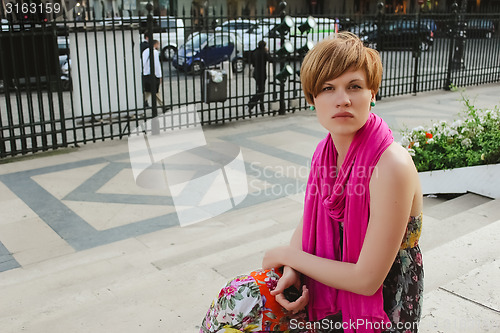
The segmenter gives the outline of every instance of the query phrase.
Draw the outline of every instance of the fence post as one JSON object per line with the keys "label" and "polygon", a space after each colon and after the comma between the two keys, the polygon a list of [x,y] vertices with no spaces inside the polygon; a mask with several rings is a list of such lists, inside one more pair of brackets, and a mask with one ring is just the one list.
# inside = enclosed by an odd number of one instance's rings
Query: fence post
{"label": "fence post", "polygon": [[454,67],[453,69],[457,70],[461,69],[465,67],[463,56],[464,52],[466,33],[466,28],[467,24],[465,19],[465,15],[467,7],[467,0],[462,0],[458,12],[458,17],[456,31],[456,40],[457,42],[455,46],[454,61]]}
{"label": "fence post", "polygon": [[382,36],[384,28],[384,2],[380,1],[377,4],[377,11],[378,9],[377,16],[376,24],[377,26],[377,39],[376,43],[377,47],[377,51],[382,49]]}
{"label": "fence post", "polygon": [[420,8],[421,4],[418,4],[417,9],[417,37],[413,46],[413,50],[414,66],[413,88],[413,95],[417,95],[418,70],[419,66],[419,61],[421,53],[420,45],[421,41],[420,42],[421,36],[421,29]]}
{"label": "fence post", "polygon": [[[381,50],[381,32],[383,28],[384,22],[384,2],[380,0],[377,4],[377,14],[375,22],[377,29],[377,38],[376,42],[377,48],[376,46],[377,51]],[[381,95],[381,91],[380,88],[376,96],[376,100],[380,100],[382,99]],[[381,58],[381,53],[380,56]]]}
{"label": "fence post", "polygon": [[451,22],[450,41],[449,55],[448,64],[447,75],[444,90],[450,90],[451,83],[451,72],[455,66],[454,61],[455,63],[455,54],[454,56],[456,46],[456,42],[458,27],[458,5],[456,0],[452,3],[451,8],[453,15],[453,21]]}
{"label": "fence post", "polygon": [[[279,105],[279,115],[285,115],[286,112],[285,107],[285,82],[284,80],[280,80],[279,89],[280,89],[279,100],[280,98]],[[287,3],[286,1],[282,0],[279,4],[281,23],[279,24],[283,24],[285,20]],[[285,57],[279,57],[280,61],[280,65],[279,69],[280,73],[285,67],[285,64],[283,58]],[[280,47],[283,47],[285,42],[285,34],[280,34]]]}

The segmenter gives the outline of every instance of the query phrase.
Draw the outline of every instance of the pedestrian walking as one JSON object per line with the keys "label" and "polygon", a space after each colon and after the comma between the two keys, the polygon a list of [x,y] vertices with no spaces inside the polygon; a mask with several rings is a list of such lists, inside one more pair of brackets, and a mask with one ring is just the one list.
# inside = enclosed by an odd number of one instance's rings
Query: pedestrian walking
{"label": "pedestrian walking", "polygon": [[143,37],[144,38],[142,42],[140,44],[140,49],[141,55],[142,57],[142,53],[148,48],[149,48],[149,39],[148,35],[149,35],[148,31],[145,31]]}
{"label": "pedestrian walking", "polygon": [[146,106],[149,105],[148,102],[152,95],[154,95],[157,101],[157,105],[163,105],[163,102],[159,95],[159,89],[162,79],[162,72],[160,60],[160,51],[159,53],[160,44],[158,40],[152,40],[153,50],[154,73],[150,73],[151,66],[150,63],[151,59],[149,47],[144,50],[142,54],[142,69],[143,73],[142,76],[144,96],[144,101]]}
{"label": "pedestrian walking", "polygon": [[260,110],[262,113],[265,112],[264,96],[267,77],[267,65],[270,60],[270,56],[265,41],[260,41],[257,48],[252,52],[250,60],[253,67],[253,73],[252,77],[256,80],[256,91],[255,95],[251,97],[248,104],[248,109],[250,113],[255,106],[260,103]]}

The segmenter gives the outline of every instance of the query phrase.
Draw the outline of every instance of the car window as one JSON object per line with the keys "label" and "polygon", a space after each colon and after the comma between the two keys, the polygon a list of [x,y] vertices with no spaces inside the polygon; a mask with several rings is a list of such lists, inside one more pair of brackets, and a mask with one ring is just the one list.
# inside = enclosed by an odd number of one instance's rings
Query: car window
{"label": "car window", "polygon": [[207,39],[207,35],[205,34],[198,34],[193,37],[187,40],[185,44],[186,49],[190,49],[197,50],[201,49],[202,45],[204,44]]}
{"label": "car window", "polygon": [[241,30],[248,30],[251,26],[251,24],[247,22],[242,22],[241,24],[240,22],[238,29]]}
{"label": "car window", "polygon": [[173,20],[161,20],[161,27],[164,28],[177,28],[177,23],[175,19],[171,19]]}

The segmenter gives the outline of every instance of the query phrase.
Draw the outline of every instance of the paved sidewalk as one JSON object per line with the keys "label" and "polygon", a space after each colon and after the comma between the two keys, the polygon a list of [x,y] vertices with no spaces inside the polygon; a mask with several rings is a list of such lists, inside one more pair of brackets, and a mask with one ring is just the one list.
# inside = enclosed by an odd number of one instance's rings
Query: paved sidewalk
{"label": "paved sidewalk", "polygon": [[[142,188],[136,185],[130,165],[127,140],[102,142],[30,158],[16,159],[0,166],[0,332],[161,332],[184,333],[195,332],[208,306],[222,284],[232,276],[258,268],[265,249],[287,243],[300,217],[309,161],[316,145],[326,134],[310,109],[301,112],[284,116],[254,118],[218,126],[204,126],[205,137],[212,142],[230,142],[240,147],[246,170],[249,192],[244,201],[235,208],[205,221],[180,228],[171,194],[167,190]],[[422,332],[499,332],[500,328],[499,259],[498,244],[500,232],[500,215],[456,238],[422,245],[426,270],[426,295]],[[384,118],[399,139],[398,129],[430,124],[440,120],[452,120],[463,107],[458,92],[437,91],[418,95],[389,98],[378,102],[374,111]],[[467,88],[466,93],[479,108],[500,105],[500,83]],[[476,211],[466,211],[464,216],[493,216],[500,209],[498,201],[480,202]],[[437,215],[424,210],[424,223],[437,224]],[[476,266],[464,263],[473,253]]]}

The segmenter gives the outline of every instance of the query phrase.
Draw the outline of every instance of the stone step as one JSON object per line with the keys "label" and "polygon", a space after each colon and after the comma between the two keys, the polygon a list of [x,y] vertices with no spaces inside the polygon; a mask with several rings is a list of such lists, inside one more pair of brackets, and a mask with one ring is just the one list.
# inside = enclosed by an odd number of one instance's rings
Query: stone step
{"label": "stone step", "polygon": [[445,202],[449,200],[448,198],[441,196],[432,195],[428,195],[423,197],[423,210],[425,214],[430,208]]}
{"label": "stone step", "polygon": [[498,247],[498,243],[500,238],[500,220],[497,220],[455,239],[436,247],[429,249],[422,247],[425,275],[425,292],[428,293],[433,291],[440,287],[445,285],[465,274],[486,264],[496,258],[500,258],[500,251]]}
{"label": "stone step", "polygon": [[[500,219],[500,200],[489,200],[484,203],[473,207],[469,209],[442,219],[438,219],[431,215],[424,214],[422,230],[422,234],[419,242],[422,250],[430,250],[485,226]],[[449,201],[436,206],[447,205]],[[471,198],[477,199],[474,194]],[[475,202],[481,202],[481,199]],[[456,200],[454,204],[458,202]]]}
{"label": "stone step", "polygon": [[474,333],[479,332],[500,332],[500,290],[497,286],[500,276],[500,261],[491,258],[488,262],[484,264],[424,295],[423,309],[419,329],[423,332],[441,332],[445,333],[466,332]]}
{"label": "stone step", "polygon": [[[290,198],[283,198],[270,202],[261,204],[264,208],[256,213],[254,207],[238,209],[201,223],[185,227],[174,227],[133,238],[78,252],[23,266],[22,270],[11,270],[3,273],[0,282],[0,287],[4,288],[22,282],[39,279],[52,274],[56,274],[80,266],[84,267],[103,260],[114,260],[119,257],[133,257],[143,262],[152,263],[163,260],[180,263],[229,248],[234,247],[241,243],[248,243],[254,238],[261,238],[272,233],[294,230],[298,224],[302,208],[300,203]],[[273,219],[269,218],[277,212],[279,213]]]}
{"label": "stone step", "polygon": [[471,193],[466,193],[450,200],[437,204],[427,208],[424,201],[424,215],[430,216],[439,220],[453,216],[472,208],[483,204],[492,200],[493,199]]}

